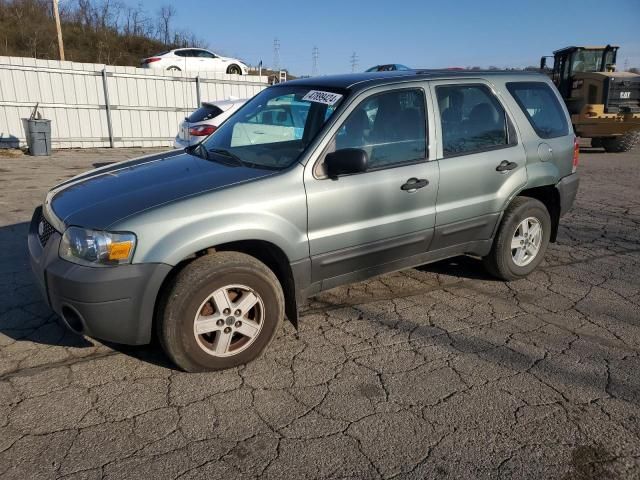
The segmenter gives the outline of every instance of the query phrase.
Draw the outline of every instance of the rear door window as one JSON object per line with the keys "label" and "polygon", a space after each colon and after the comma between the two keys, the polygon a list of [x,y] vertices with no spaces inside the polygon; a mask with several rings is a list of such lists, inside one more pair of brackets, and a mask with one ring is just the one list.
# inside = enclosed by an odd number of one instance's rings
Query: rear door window
{"label": "rear door window", "polygon": [[216,117],[222,113],[222,110],[218,107],[214,105],[204,105],[192,113],[186,120],[190,123],[195,123],[210,120]]}
{"label": "rear door window", "polygon": [[443,152],[445,157],[473,153],[500,148],[515,144],[515,137],[504,110],[489,88],[483,85],[470,84],[436,86],[436,92],[440,114],[443,142]]}
{"label": "rear door window", "polygon": [[549,86],[543,82],[508,82],[507,88],[527,117],[529,121],[539,137],[546,139],[566,136],[569,132],[568,124],[563,110],[556,96]]}

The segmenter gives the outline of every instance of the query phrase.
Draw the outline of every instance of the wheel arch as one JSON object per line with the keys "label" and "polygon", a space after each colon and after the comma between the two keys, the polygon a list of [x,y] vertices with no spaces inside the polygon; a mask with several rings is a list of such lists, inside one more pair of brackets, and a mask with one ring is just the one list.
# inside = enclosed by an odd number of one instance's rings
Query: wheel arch
{"label": "wheel arch", "polygon": [[294,327],[298,328],[298,303],[296,295],[299,289],[305,287],[296,283],[296,279],[289,259],[284,251],[274,243],[264,240],[250,239],[252,240],[240,240],[217,244],[193,253],[184,258],[174,266],[165,278],[156,297],[153,316],[154,330],[161,308],[161,303],[175,276],[192,261],[205,255],[211,255],[221,251],[233,251],[243,253],[253,257],[261,262],[273,271],[281,285],[285,299],[285,314]]}
{"label": "wheel arch", "polygon": [[518,193],[517,197],[526,197],[533,198],[544,204],[548,211],[551,219],[551,224],[550,241],[555,242],[557,238],[561,208],[560,195],[556,187],[552,185],[545,185],[526,189]]}

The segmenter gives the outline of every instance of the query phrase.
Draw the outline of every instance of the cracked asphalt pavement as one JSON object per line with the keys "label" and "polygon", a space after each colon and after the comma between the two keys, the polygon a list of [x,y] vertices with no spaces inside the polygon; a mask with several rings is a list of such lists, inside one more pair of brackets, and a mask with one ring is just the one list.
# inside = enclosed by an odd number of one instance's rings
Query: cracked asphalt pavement
{"label": "cracked asphalt pavement", "polygon": [[628,479],[640,477],[640,153],[606,154],[585,148],[581,156],[581,188],[574,209],[563,220],[557,244],[551,246],[541,267],[526,280],[505,283],[485,275],[477,259],[462,257],[331,290],[314,298],[301,319],[298,333],[287,322],[264,357],[244,367],[209,374],[187,374],[175,370],[157,346],[127,347],[104,344],[63,331],[39,296],[28,268],[26,248],[27,221],[51,184],[97,165],[143,154],[142,150],[57,151],[53,157],[0,157],[0,479],[194,478],[323,478]]}

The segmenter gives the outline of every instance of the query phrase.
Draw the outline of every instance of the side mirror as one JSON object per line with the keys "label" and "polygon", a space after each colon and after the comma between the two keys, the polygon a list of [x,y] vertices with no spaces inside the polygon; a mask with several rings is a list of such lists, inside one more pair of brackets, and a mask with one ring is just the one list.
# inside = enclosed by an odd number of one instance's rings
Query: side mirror
{"label": "side mirror", "polygon": [[328,154],[325,158],[325,166],[327,174],[330,178],[335,180],[341,175],[345,175],[366,172],[368,163],[368,155],[364,150],[355,148],[344,148]]}
{"label": "side mirror", "polygon": [[541,70],[545,70],[546,68],[546,57],[541,57],[540,62],[540,68]]}

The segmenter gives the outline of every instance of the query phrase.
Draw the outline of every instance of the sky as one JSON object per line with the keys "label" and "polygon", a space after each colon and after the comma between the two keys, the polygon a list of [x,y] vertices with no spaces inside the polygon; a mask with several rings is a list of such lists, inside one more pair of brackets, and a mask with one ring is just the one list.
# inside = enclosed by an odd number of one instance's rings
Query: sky
{"label": "sky", "polygon": [[618,53],[618,67],[640,67],[640,0],[512,0],[508,2],[491,0],[448,0],[435,2],[426,0],[351,1],[325,0],[311,2],[303,0],[246,0],[224,1],[182,0],[178,2],[163,0],[124,0],[133,6],[139,4],[152,16],[163,5],[171,3],[177,11],[173,28],[190,30],[205,41],[214,52],[239,58],[251,65],[257,65],[261,59],[266,67],[274,63],[274,39],[278,38],[280,45],[280,65],[296,75],[310,75],[313,67],[312,52],[314,47],[318,47],[318,70],[320,74],[351,72],[351,58],[354,52],[358,57],[357,72],[381,63],[400,63],[416,68],[460,67],[473,66],[522,67],[539,64],[540,57],[565,46],[580,44],[599,45],[616,44],[621,47]]}

